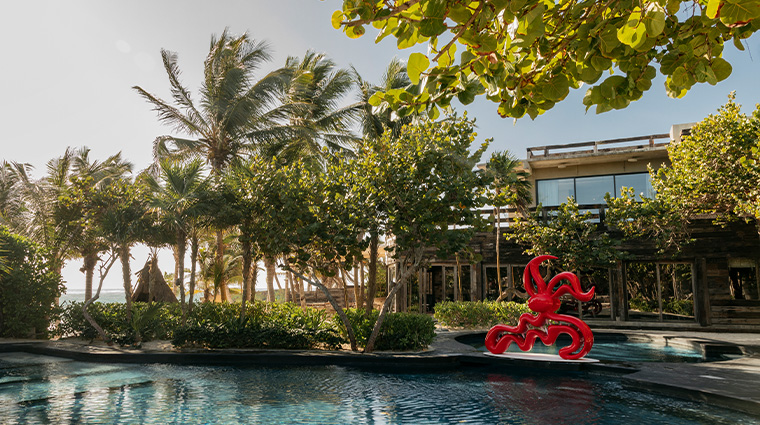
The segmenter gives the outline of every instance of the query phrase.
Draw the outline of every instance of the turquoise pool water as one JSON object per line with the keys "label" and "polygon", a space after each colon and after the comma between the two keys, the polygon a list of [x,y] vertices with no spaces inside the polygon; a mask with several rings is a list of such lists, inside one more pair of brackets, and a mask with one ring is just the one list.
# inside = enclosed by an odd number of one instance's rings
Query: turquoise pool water
{"label": "turquoise pool water", "polygon": [[[723,356],[706,359],[700,350],[681,347],[667,346],[641,341],[629,341],[622,338],[607,337],[601,335],[595,337],[594,345],[587,357],[605,361],[628,362],[663,362],[684,363],[723,360],[728,358]],[[538,340],[530,352],[552,354],[558,354],[559,348],[570,345],[571,341],[562,334],[556,344],[551,346],[546,346]],[[487,351],[484,342],[485,334],[474,334],[457,338],[460,342],[471,345],[481,351]],[[511,344],[506,352],[521,352],[516,344]]]}
{"label": "turquoise pool water", "polygon": [[0,420],[3,424],[132,423],[158,424],[171,423],[206,424],[246,423],[276,424],[283,423],[333,424],[573,424],[758,424],[758,419],[735,412],[631,390],[613,378],[577,373],[520,373],[445,372],[416,374],[371,372],[334,366],[285,368],[250,368],[150,365],[94,364],[19,353],[0,353]]}

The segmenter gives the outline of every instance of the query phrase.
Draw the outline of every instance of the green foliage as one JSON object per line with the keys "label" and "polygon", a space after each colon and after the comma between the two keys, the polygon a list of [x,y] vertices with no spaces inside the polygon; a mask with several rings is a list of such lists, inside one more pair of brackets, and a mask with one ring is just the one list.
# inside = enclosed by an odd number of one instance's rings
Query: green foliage
{"label": "green foliage", "polygon": [[410,79],[423,83],[422,91],[389,90],[375,94],[375,104],[395,109],[403,116],[426,109],[436,114],[438,107],[448,108],[455,97],[466,106],[479,94],[498,104],[499,115],[519,118],[525,115],[535,118],[567,97],[570,90],[589,84],[583,103],[588,109],[595,105],[597,113],[624,108],[650,88],[658,72],[667,77],[665,87],[669,97],[682,97],[696,83],[716,84],[731,75],[732,67],[722,56],[724,44],[731,41],[742,51],[742,41],[760,29],[760,7],[757,0],[665,0],[649,3],[617,2],[525,1],[462,2],[457,0],[428,0],[397,2],[366,2],[344,0],[342,9],[332,14],[332,26],[342,29],[351,39],[365,34],[365,26],[371,25],[379,31],[376,42],[388,36],[394,37],[400,49],[427,43],[429,54],[412,53],[408,59]]}
{"label": "green foliage", "polygon": [[758,179],[760,175],[756,167],[742,165],[757,164],[757,148],[760,141],[760,105],[751,117],[741,113],[741,106],[733,103],[733,92],[729,97],[729,102],[720,108],[717,114],[709,116],[692,128],[691,135],[683,137],[681,141],[669,145],[669,155],[672,165],[660,169],[652,183],[659,197],[673,206],[684,218],[698,214],[719,214],[719,220],[729,220],[737,216],[758,211]]}
{"label": "green foliage", "polygon": [[616,260],[620,258],[622,254],[618,249],[614,240],[608,233],[600,231],[599,226],[591,221],[591,212],[580,213],[578,205],[574,200],[570,199],[555,211],[551,211],[545,220],[540,207],[526,218],[516,220],[513,233],[507,233],[508,237],[527,245],[526,253],[534,256],[545,255],[552,255],[558,258],[558,265],[561,269],[573,271],[581,271],[596,267],[608,267],[614,264]]}
{"label": "green foliage", "polygon": [[[410,350],[421,350],[430,345],[435,335],[435,326],[433,321],[429,316],[411,313],[389,313],[381,326],[380,333],[376,342],[376,349],[397,351]],[[364,309],[345,309],[346,314],[352,327],[359,346],[365,347],[379,315],[379,311],[373,310],[368,316]],[[338,317],[334,315],[333,323],[345,338],[346,332],[345,327]]]}
{"label": "green foliage", "polygon": [[[325,311],[311,308],[304,310],[291,303],[277,304],[257,302],[248,305],[246,319],[240,322],[240,303],[199,303],[190,313],[184,326],[181,325],[181,310],[178,303],[134,303],[131,322],[126,319],[126,305],[122,303],[105,303],[94,302],[88,310],[93,318],[113,340],[121,344],[129,344],[157,339],[171,339],[176,346],[196,346],[212,348],[313,348],[321,347],[336,348],[344,342],[332,325]],[[82,302],[65,303],[56,334],[60,336],[70,336],[94,339],[99,335],[82,316]]]}
{"label": "green foliage", "polygon": [[623,188],[619,197],[613,198],[608,194],[604,197],[607,204],[605,221],[608,227],[620,230],[626,239],[647,238],[654,241],[659,252],[663,253],[670,249],[677,253],[679,248],[692,241],[688,236],[687,220],[664,197],[658,196],[654,198],[642,197],[640,201],[636,198],[632,188]]}
{"label": "green foliage", "polygon": [[670,299],[665,301],[664,300],[663,310],[664,312],[677,314],[681,315],[690,316],[694,315],[693,300],[682,300]]}
{"label": "green foliage", "polygon": [[[140,341],[148,341],[156,339],[170,339],[175,329],[180,323],[181,312],[178,303],[148,303],[138,302],[132,304],[132,317],[131,321],[127,319],[125,303],[105,303],[95,302],[89,306],[88,311],[94,320],[101,326],[111,339],[122,345],[130,344]],[[94,339],[98,337],[96,330],[87,322],[82,313],[83,302],[72,302],[62,305],[62,312],[60,321],[55,330],[56,335]]]}
{"label": "green foliage", "polygon": [[513,302],[479,301],[462,301],[458,302],[446,301],[435,304],[435,311],[434,316],[442,326],[456,328],[472,328],[476,329],[489,328],[497,324],[516,325],[521,315],[530,311],[526,304]]}
{"label": "green foliage", "polygon": [[[193,311],[187,325],[176,329],[174,333],[173,343],[178,346],[198,346],[212,348],[284,348],[289,349],[338,348],[344,341],[332,326],[324,311],[308,308],[305,311],[292,303],[278,304],[255,302],[250,305],[244,320],[240,321],[240,304],[201,304],[198,309]],[[210,307],[206,305],[225,306],[223,307]]]}
{"label": "green foliage", "polygon": [[642,297],[636,297],[629,300],[630,309],[645,312],[653,312],[658,310],[657,300],[646,299]]}
{"label": "green foliage", "polygon": [[[381,212],[377,228],[387,235],[393,235],[393,246],[385,248],[396,258],[412,263],[424,248],[435,248],[442,257],[463,250],[474,232],[487,224],[475,210],[487,202],[483,174],[473,171],[489,141],[484,142],[473,154],[470,149],[475,140],[474,121],[454,116],[438,122],[424,121],[404,127],[397,139],[386,133],[378,140],[367,140],[360,146],[356,161],[349,164],[355,170],[354,179],[368,207]],[[458,230],[450,230],[455,225]]]}
{"label": "green foliage", "polygon": [[716,223],[721,223],[741,217],[760,218],[760,190],[757,183],[760,179],[760,167],[757,162],[760,157],[760,105],[750,117],[741,113],[741,107],[733,102],[734,95],[730,94],[728,103],[720,108],[716,115],[711,115],[693,127],[690,135],[682,137],[680,142],[671,143],[668,149],[671,165],[663,167],[656,172],[650,171],[653,186],[657,193],[656,199],[644,198],[638,203],[631,191],[625,191],[621,197],[607,200],[609,207],[606,223],[623,231],[626,237],[647,237],[656,241],[661,251],[671,247],[677,250],[691,240],[687,226],[695,216],[702,214],[717,215]]}
{"label": "green foliage", "polygon": [[[667,300],[663,300],[663,312],[681,315],[690,316],[694,315],[693,308],[693,300],[678,300],[671,298]],[[650,300],[639,296],[628,301],[632,310],[636,310],[644,312],[658,312],[658,305],[657,300]]]}
{"label": "green foliage", "polygon": [[4,268],[0,269],[0,337],[47,337],[50,324],[57,318],[56,299],[62,294],[64,287],[60,275],[52,270],[50,264],[35,244],[23,237],[10,233],[4,226],[0,226],[0,252],[2,252]]}

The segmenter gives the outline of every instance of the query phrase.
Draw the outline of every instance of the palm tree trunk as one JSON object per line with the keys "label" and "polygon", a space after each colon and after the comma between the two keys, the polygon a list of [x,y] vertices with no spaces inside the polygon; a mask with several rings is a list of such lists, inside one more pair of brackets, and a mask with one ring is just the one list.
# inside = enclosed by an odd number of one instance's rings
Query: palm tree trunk
{"label": "palm tree trunk", "polygon": [[246,308],[246,304],[250,296],[251,265],[252,261],[251,246],[250,238],[243,236],[241,240],[243,255],[242,253],[243,265],[242,263],[243,282],[242,289],[243,289],[241,305],[241,320],[245,318]]}
{"label": "palm tree trunk", "polygon": [[121,260],[122,266],[123,287],[125,292],[126,312],[127,320],[131,322],[132,316],[132,295],[130,261],[130,248],[129,244],[124,244],[119,247],[119,255]]}
{"label": "palm tree trunk", "polygon": [[191,270],[189,286],[188,309],[188,313],[192,312],[194,293],[195,293],[196,277],[196,268],[198,253],[198,238],[196,234],[191,237]]}
{"label": "palm tree trunk", "polygon": [[87,253],[83,258],[83,265],[81,271],[85,272],[85,302],[92,298],[93,294],[92,295],[94,273],[94,269],[98,261],[98,257],[97,253]]}
{"label": "palm tree trunk", "polygon": [[355,300],[355,305],[358,310],[362,304],[362,300],[361,293],[359,285],[358,276],[358,266],[355,266],[353,272],[353,288]]}
{"label": "palm tree trunk", "polygon": [[[495,234],[496,238],[495,245],[496,254],[497,274],[497,279],[499,295],[500,297],[503,292],[501,277],[500,258],[500,208],[496,208],[496,218],[495,222],[496,226]],[[499,192],[497,188],[497,193]]]}
{"label": "palm tree trunk", "polygon": [[376,231],[371,233],[370,248],[370,253],[367,288],[367,297],[365,310],[367,314],[370,314],[373,308],[374,299],[377,291],[377,287],[376,283],[377,277],[377,267],[378,245],[378,235]]}
{"label": "palm tree trunk", "polygon": [[[223,270],[224,258],[224,252],[225,248],[223,232],[221,229],[216,231],[216,241],[217,245],[216,256],[216,263],[219,270]],[[226,279],[222,276],[217,289],[221,292],[221,301],[228,301],[227,292],[227,284]]]}
{"label": "palm tree trunk", "polygon": [[276,273],[274,260],[270,257],[264,257],[265,268],[267,273],[266,277],[267,291],[267,302],[275,302],[274,279],[275,271]]}
{"label": "palm tree trunk", "polygon": [[180,293],[181,310],[184,312],[186,308],[185,301],[184,272],[184,265],[186,250],[186,235],[183,230],[179,230],[177,234],[177,247],[176,245],[177,259],[176,264],[177,274],[175,274],[176,283],[179,287]]}

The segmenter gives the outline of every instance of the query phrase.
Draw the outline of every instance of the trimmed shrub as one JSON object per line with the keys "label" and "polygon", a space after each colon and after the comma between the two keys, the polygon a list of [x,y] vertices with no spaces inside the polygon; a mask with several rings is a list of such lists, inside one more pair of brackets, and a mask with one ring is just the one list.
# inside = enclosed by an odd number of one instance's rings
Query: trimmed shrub
{"label": "trimmed shrub", "polygon": [[434,316],[440,324],[447,327],[460,328],[488,328],[497,324],[516,325],[521,314],[530,312],[527,304],[512,302],[480,301],[462,301],[458,302],[446,301],[436,303],[435,308]]}
{"label": "trimmed shrub", "polygon": [[245,321],[239,320],[241,304],[219,303],[202,304],[200,308],[194,310],[186,326],[175,329],[172,342],[178,346],[197,346],[211,348],[277,348],[286,349],[337,348],[345,342],[327,318],[326,312],[311,308],[304,310],[292,303],[278,303],[268,304],[261,302],[248,304]]}
{"label": "trimmed shrub", "polygon": [[9,232],[5,227],[0,226],[0,291],[0,337],[47,337],[51,322],[57,319],[60,310],[56,306],[56,300],[64,290],[60,274],[52,270],[48,262],[34,243],[23,237]]}
{"label": "trimmed shrub", "polygon": [[[133,303],[132,316],[132,321],[128,322],[126,318],[126,303],[105,303],[95,302],[89,306],[88,311],[93,318],[104,330],[112,340],[122,345],[135,343],[138,339],[145,342],[155,339],[170,339],[174,331],[179,325],[181,314],[180,306],[176,303],[151,303],[137,302]],[[95,339],[98,335],[96,331],[84,317],[82,310],[83,302],[67,302],[62,307],[61,319],[55,331],[58,336],[71,336]]]}
{"label": "trimmed shrub", "polygon": [[[412,313],[388,313],[381,327],[375,346],[379,350],[392,350],[399,351],[424,349],[430,345],[435,335],[435,324],[430,316]],[[379,311],[374,310],[368,315],[361,309],[352,308],[344,310],[350,322],[357,340],[357,345],[365,347],[379,315]],[[339,316],[335,315],[332,320],[342,337],[347,340],[347,335],[345,327]]]}

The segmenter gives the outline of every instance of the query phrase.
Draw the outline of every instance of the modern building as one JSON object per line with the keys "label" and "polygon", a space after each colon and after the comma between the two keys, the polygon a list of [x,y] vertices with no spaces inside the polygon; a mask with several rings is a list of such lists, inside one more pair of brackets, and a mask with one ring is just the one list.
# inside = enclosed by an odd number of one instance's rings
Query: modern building
{"label": "modern building", "polygon": [[[595,271],[582,279],[586,286],[594,285],[604,308],[600,316],[617,321],[673,321],[703,325],[760,325],[760,240],[755,223],[735,222],[725,226],[714,225],[711,217],[696,217],[690,230],[695,242],[677,252],[661,254],[650,240],[626,241],[620,245],[629,255],[614,268]],[[605,194],[619,195],[622,187],[632,187],[637,194],[654,195],[649,178],[649,167],[655,170],[669,163],[667,148],[669,143],[688,133],[692,124],[673,125],[670,133],[592,142],[529,147],[523,165],[534,188],[534,205],[540,203],[546,212],[573,197],[582,209],[591,211],[601,230],[613,231],[604,227]],[[469,246],[481,261],[472,264],[461,258],[437,258],[407,284],[407,292],[396,295],[396,310],[431,312],[436,303],[445,300],[475,300],[496,299],[499,295],[497,273],[510,296],[522,294],[522,272],[530,258],[524,254],[524,248],[502,237],[499,242],[500,273],[497,272],[495,232],[475,234]],[[501,234],[508,234],[515,211],[501,211]],[[388,266],[389,280],[400,273],[401,264],[391,262]]]}

